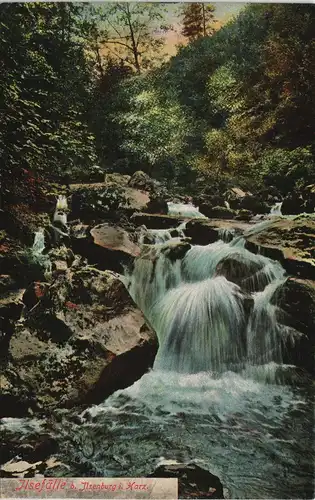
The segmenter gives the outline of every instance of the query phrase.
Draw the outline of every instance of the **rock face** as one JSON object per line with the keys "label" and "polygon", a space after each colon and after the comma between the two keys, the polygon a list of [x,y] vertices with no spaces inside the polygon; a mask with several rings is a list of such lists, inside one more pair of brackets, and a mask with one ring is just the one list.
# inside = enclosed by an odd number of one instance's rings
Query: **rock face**
{"label": "rock face", "polygon": [[279,260],[288,273],[302,278],[315,279],[315,218],[310,216],[299,216],[293,219],[288,219],[280,218],[263,224],[255,229],[253,233],[246,236],[246,248],[255,253],[259,251],[263,254],[275,260]]}
{"label": "rock face", "polygon": [[294,365],[305,368],[311,372],[315,372],[315,281],[293,278],[289,278],[282,287],[277,290],[271,301],[278,306],[278,322],[288,328],[288,338],[284,337],[284,347],[283,354],[285,363]]}
{"label": "rock face", "polygon": [[123,267],[131,262],[134,257],[138,256],[140,252],[139,247],[133,242],[131,234],[119,226],[116,226],[106,223],[95,226],[90,231],[87,225],[75,225],[72,229],[72,237],[71,241],[74,252],[79,254],[87,258],[89,263],[97,266],[101,269],[109,269],[121,273],[123,272]]}
{"label": "rock face", "polygon": [[223,490],[223,486],[219,478],[208,471],[194,464],[183,464],[175,463],[177,464],[161,465],[148,477],[178,478],[178,494],[179,498],[198,498],[205,499],[209,498],[214,499],[224,499]]}
{"label": "rock face", "polygon": [[241,235],[244,231],[250,227],[250,225],[242,222],[223,220],[191,220],[187,222],[184,232],[187,237],[191,238],[191,243],[199,245],[207,245],[216,241],[222,239],[224,232],[228,233],[229,232],[235,236]]}
{"label": "rock face", "polygon": [[216,269],[216,275],[223,276],[228,280],[238,285],[244,290],[248,292],[253,292],[262,291],[268,283],[267,278],[260,274],[263,267],[261,263],[246,258],[241,254],[235,254],[224,259],[219,263]]}
{"label": "rock face", "polygon": [[153,363],[157,347],[156,335],[145,325],[143,315],[134,304],[121,281],[115,273],[108,271],[103,272],[86,266],[78,270],[69,268],[65,275],[59,274],[53,283],[38,286],[38,293],[33,295],[32,300],[25,300],[24,317],[16,327],[9,341],[3,380],[1,402],[2,416],[24,416],[30,407],[33,411],[50,411],[57,407],[72,407],[77,405],[99,403],[116,390],[128,386],[143,375]]}

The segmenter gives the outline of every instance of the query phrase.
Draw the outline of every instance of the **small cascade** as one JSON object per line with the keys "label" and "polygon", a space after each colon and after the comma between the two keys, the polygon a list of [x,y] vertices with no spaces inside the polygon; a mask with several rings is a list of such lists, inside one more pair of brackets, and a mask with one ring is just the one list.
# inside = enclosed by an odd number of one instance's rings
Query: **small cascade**
{"label": "small cascade", "polygon": [[224,228],[220,228],[218,232],[220,240],[227,243],[231,241],[232,241],[235,236],[235,230],[234,228],[230,228],[222,227]]}
{"label": "small cascade", "polygon": [[271,207],[270,214],[272,216],[282,216],[282,210],[281,212],[282,206],[282,202],[277,202],[276,204]]}
{"label": "small cascade", "polygon": [[40,228],[35,232],[33,245],[29,251],[30,259],[35,263],[40,265],[44,269],[45,273],[51,273],[51,262],[48,255],[44,253],[45,249],[45,236],[43,228]]}
{"label": "small cascade", "polygon": [[54,222],[58,222],[65,226],[67,225],[67,217],[68,207],[67,200],[66,196],[62,195],[59,195],[57,199],[55,212],[54,215],[53,220]]}
{"label": "small cascade", "polygon": [[271,283],[262,291],[254,294],[254,307],[249,319],[247,331],[248,359],[250,364],[265,364],[272,360],[277,363],[282,363],[282,342],[281,334],[282,330],[277,321],[277,305],[272,303],[272,298],[277,290],[285,281],[284,277],[281,279],[277,279]]}
{"label": "small cascade", "polygon": [[57,199],[55,213],[54,211],[53,222],[52,224],[54,229],[56,243],[58,244],[63,238],[68,237],[69,233],[67,222],[67,214],[69,210],[66,196],[60,194]]}
{"label": "small cascade", "polygon": [[240,290],[238,286],[228,281],[223,277],[218,277],[197,283],[184,284],[170,291],[154,306],[150,315],[151,323],[158,333],[160,348],[154,366],[159,369],[165,369],[177,372],[191,373],[203,371],[220,371],[231,362],[236,363],[241,360],[243,354],[242,335],[245,319]]}
{"label": "small cascade", "polygon": [[225,207],[230,210],[231,207],[230,206],[229,202],[225,200],[224,203]]}
{"label": "small cascade", "polygon": [[193,204],[189,204],[179,203],[168,202],[168,215],[175,216],[180,216],[190,218],[208,218],[203,214],[199,211],[199,207],[195,207]]}
{"label": "small cascade", "polygon": [[[174,230],[148,231],[155,244],[143,245],[141,255],[134,263],[134,268],[124,279],[130,294],[157,333],[160,345],[155,366],[160,369],[189,373],[204,370],[214,372],[231,369],[244,370],[246,366],[263,365],[282,362],[282,332],[278,325],[276,312],[278,308],[271,302],[275,292],[284,282],[285,271],[279,263],[259,254],[253,254],[244,247],[244,237],[234,237],[231,242],[223,241],[233,237],[233,230],[225,229],[220,233],[221,239],[212,244],[192,246],[181,259],[169,259],[167,250],[176,242]],[[266,370],[266,382],[277,371]],[[261,229],[254,227],[247,231],[251,233]],[[180,225],[176,232],[178,236],[183,229]],[[270,221],[265,221],[257,226],[270,224]]]}
{"label": "small cascade", "polygon": [[152,305],[170,289],[175,287],[180,284],[182,280],[181,273],[181,261],[177,259],[174,263],[160,250],[163,250],[163,244],[156,247],[152,246],[152,250],[147,252],[145,256],[136,259],[132,273],[126,275],[125,280],[130,295],[144,313],[148,316],[151,309]]}
{"label": "small cascade", "polygon": [[33,245],[31,251],[33,255],[38,257],[42,255],[44,250],[45,250],[45,237],[43,228],[39,228],[39,230],[35,232]]}
{"label": "small cascade", "polygon": [[184,222],[176,228],[164,229],[147,229],[140,234],[139,240],[139,244],[162,244],[167,242],[171,240],[175,241],[179,241],[180,239],[185,237],[184,231],[186,227],[186,223]]}

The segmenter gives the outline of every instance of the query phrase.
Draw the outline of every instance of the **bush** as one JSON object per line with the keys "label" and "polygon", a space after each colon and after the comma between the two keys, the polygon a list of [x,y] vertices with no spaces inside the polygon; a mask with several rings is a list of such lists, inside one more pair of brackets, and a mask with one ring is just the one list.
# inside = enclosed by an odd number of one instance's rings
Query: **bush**
{"label": "bush", "polygon": [[270,150],[261,158],[260,163],[261,173],[266,184],[276,186],[283,195],[296,189],[300,189],[314,181],[315,177],[315,162],[310,147],[304,148],[300,147],[293,150],[281,149],[276,149]]}

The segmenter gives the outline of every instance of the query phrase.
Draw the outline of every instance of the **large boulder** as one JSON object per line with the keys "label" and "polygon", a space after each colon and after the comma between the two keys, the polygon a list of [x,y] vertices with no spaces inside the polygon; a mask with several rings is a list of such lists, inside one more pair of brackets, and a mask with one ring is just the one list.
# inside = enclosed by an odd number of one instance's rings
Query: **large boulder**
{"label": "large boulder", "polygon": [[158,214],[167,214],[168,212],[168,207],[167,203],[163,198],[159,197],[155,197],[151,196],[150,200],[145,208],[145,212],[147,213]]}
{"label": "large boulder", "polygon": [[241,209],[248,210],[255,214],[265,214],[269,213],[270,209],[268,204],[258,198],[258,196],[250,195],[246,195],[241,199],[239,207]]}
{"label": "large boulder", "polygon": [[283,215],[296,215],[305,212],[305,202],[302,197],[301,194],[297,193],[291,193],[286,196],[283,201],[282,204],[281,210]]}
{"label": "large boulder", "polygon": [[229,219],[233,219],[235,217],[236,213],[234,210],[225,206],[214,206],[203,204],[199,206],[199,208],[200,212],[204,215],[209,218]]}
{"label": "large boulder", "polygon": [[286,334],[283,339],[283,352],[284,362],[305,368],[311,372],[315,372],[315,281],[292,278],[288,278],[284,284],[277,289],[271,301],[278,306],[277,317],[280,324],[284,325],[284,331]]}
{"label": "large boulder", "polygon": [[178,494],[179,498],[198,498],[205,499],[209,498],[214,499],[224,499],[223,486],[219,478],[206,470],[193,463],[189,464],[173,463],[175,464],[162,464],[148,477],[171,478],[178,478]]}
{"label": "large boulder", "polygon": [[78,224],[72,227],[72,247],[75,252],[88,259],[89,264],[97,264],[100,269],[109,269],[117,272],[122,273],[124,266],[129,264],[133,259],[139,255],[140,249],[133,240],[131,233],[118,226],[106,223],[95,226],[91,230],[85,225]]}
{"label": "large boulder", "polygon": [[266,256],[279,261],[287,271],[289,273],[298,277],[315,280],[315,218],[310,216],[299,216],[295,218],[279,218],[265,222],[249,231],[245,235],[246,242],[245,245],[247,249],[255,253],[261,253]]}
{"label": "large boulder", "polygon": [[24,320],[17,325],[9,341],[4,373],[5,385],[1,397],[2,416],[24,416],[30,408],[33,411],[52,411],[56,408],[98,403],[118,389],[125,388],[139,378],[152,366],[157,349],[157,340],[153,331],[146,327],[143,315],[133,302],[123,284],[115,273],[108,271],[100,271],[90,267],[68,272],[68,276],[59,275],[53,283],[39,287],[38,301],[25,301]]}
{"label": "large boulder", "polygon": [[223,220],[189,220],[184,231],[185,236],[191,238],[191,243],[199,245],[208,245],[220,239],[224,239],[224,234],[230,234],[230,241],[231,237],[241,235],[244,231],[250,227],[250,225],[242,222]]}

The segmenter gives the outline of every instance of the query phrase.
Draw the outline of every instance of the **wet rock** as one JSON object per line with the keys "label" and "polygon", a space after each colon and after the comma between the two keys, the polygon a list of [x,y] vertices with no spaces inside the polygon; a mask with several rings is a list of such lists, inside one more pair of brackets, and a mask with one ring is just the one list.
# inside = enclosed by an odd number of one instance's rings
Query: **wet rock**
{"label": "wet rock", "polygon": [[311,372],[315,371],[314,357],[315,351],[315,281],[292,278],[288,278],[282,287],[277,289],[271,301],[278,306],[278,321],[285,326],[288,327],[286,336],[284,336],[284,361],[288,364],[293,364],[305,368]]}
{"label": "wet rock", "polygon": [[267,203],[264,202],[260,200],[257,196],[251,195],[246,195],[241,199],[240,203],[239,208],[242,209],[248,210],[255,214],[265,214],[269,213],[270,209]]}
{"label": "wet rock", "polygon": [[23,323],[16,327],[9,343],[7,364],[5,369],[6,385],[2,402],[6,404],[6,416],[26,415],[30,408],[34,411],[51,411],[58,407],[70,408],[78,405],[98,403],[116,390],[125,388],[143,375],[152,366],[157,349],[157,341],[155,333],[149,329],[143,329],[144,318],[133,302],[123,284],[115,273],[108,271],[104,272],[87,267],[79,270],[71,271],[70,277],[59,276],[57,281],[51,285],[36,307],[26,313]]}
{"label": "wet rock", "polygon": [[200,205],[199,209],[201,213],[203,213],[206,217],[210,218],[229,219],[233,219],[236,214],[236,212],[232,209],[228,208],[224,206],[217,206],[213,207],[204,205]]}
{"label": "wet rock", "polygon": [[124,266],[130,265],[133,259],[140,254],[140,249],[134,241],[136,238],[132,232],[125,230],[121,227],[105,223],[93,227],[89,232],[85,226],[81,232],[75,225],[71,241],[72,247],[75,253],[80,255],[87,259],[90,264],[96,265],[101,269],[108,269],[116,272],[123,273]]}
{"label": "wet rock", "polygon": [[167,215],[162,215],[142,213],[135,213],[131,218],[132,222],[137,226],[145,226],[149,229],[166,229],[175,228],[188,219],[184,217],[171,216]]}
{"label": "wet rock", "polygon": [[186,242],[168,242],[170,243],[166,244],[162,251],[167,258],[172,261],[179,260],[183,259],[186,254],[190,249],[191,247],[190,243]]}
{"label": "wet rock", "polygon": [[101,224],[91,229],[90,233],[93,239],[93,243],[89,247],[89,254],[87,256],[90,262],[97,264],[101,269],[104,268],[113,270],[122,273],[124,265],[128,265],[136,257],[140,254],[140,249],[133,241],[129,233],[123,229],[117,226],[115,227],[108,224]]}
{"label": "wet rock", "polygon": [[95,226],[90,232],[94,241],[94,244],[103,248],[115,251],[115,250],[123,252],[131,256],[135,257],[139,255],[139,248],[131,239],[128,233],[124,230],[122,228],[110,226],[109,224],[100,224],[102,225]]}
{"label": "wet rock", "polygon": [[304,212],[305,210],[305,203],[300,193],[291,193],[284,198],[281,209],[283,215],[296,215]]}
{"label": "wet rock", "polygon": [[209,225],[207,221],[198,221],[192,220],[187,223],[184,231],[186,236],[192,239],[193,244],[202,245],[207,245],[216,241],[219,240],[218,229],[214,227]]}
{"label": "wet rock", "polygon": [[260,253],[280,262],[289,274],[308,279],[315,279],[315,218],[310,216],[299,216],[292,219],[279,218],[263,224],[252,233],[246,236],[246,248],[254,253]]}
{"label": "wet rock", "polygon": [[249,210],[244,209],[239,209],[235,218],[236,220],[245,221],[250,221],[252,218],[254,214]]}
{"label": "wet rock", "polygon": [[162,198],[151,197],[150,200],[146,207],[145,206],[145,211],[146,213],[157,214],[167,214],[168,212],[168,207],[167,202]]}
{"label": "wet rock", "polygon": [[204,499],[208,498],[215,499],[224,499],[223,490],[223,486],[219,478],[208,471],[194,464],[184,464],[174,463],[176,464],[165,465],[161,465],[148,477],[173,478],[178,478],[178,494],[179,498],[199,498]]}
{"label": "wet rock", "polygon": [[210,195],[204,195],[196,197],[193,198],[193,203],[194,205],[199,207],[200,211],[203,213],[202,207],[204,206],[210,208],[218,206],[223,206],[225,205],[225,201],[224,196],[223,196],[216,194],[212,194]]}
{"label": "wet rock", "polygon": [[191,238],[191,243],[199,245],[207,245],[213,243],[218,240],[221,239],[222,233],[225,230],[234,232],[235,236],[241,235],[244,231],[250,227],[249,225],[241,222],[230,221],[224,220],[191,220],[188,221],[184,230],[185,236]]}
{"label": "wet rock", "polygon": [[241,208],[241,202],[244,197],[250,194],[238,187],[233,187],[224,194],[224,198],[229,204],[231,208],[235,210]]}
{"label": "wet rock", "polygon": [[228,280],[238,285],[244,290],[248,292],[253,292],[262,291],[268,283],[268,280],[264,274],[260,272],[264,266],[261,262],[251,260],[241,254],[235,254],[221,260],[216,269],[216,275],[223,276]]}

